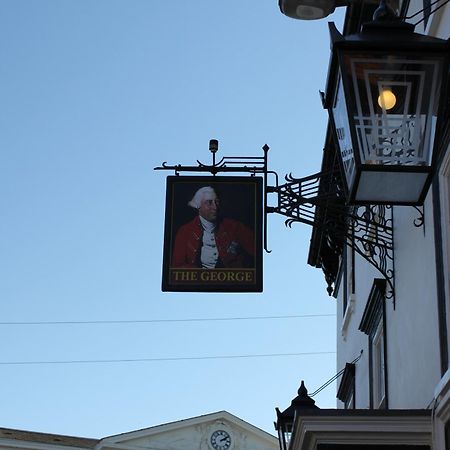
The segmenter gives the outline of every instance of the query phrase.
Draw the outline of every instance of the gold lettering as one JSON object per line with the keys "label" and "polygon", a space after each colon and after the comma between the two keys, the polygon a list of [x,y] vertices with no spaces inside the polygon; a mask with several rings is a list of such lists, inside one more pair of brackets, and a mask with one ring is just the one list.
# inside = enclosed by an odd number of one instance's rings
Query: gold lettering
{"label": "gold lettering", "polygon": [[208,282],[231,283],[235,282],[242,283],[246,283],[253,282],[254,276],[253,272],[250,270],[235,271],[229,270],[202,270],[196,272],[174,271],[176,281],[193,281]]}
{"label": "gold lettering", "polygon": [[201,273],[201,277],[200,275],[201,281],[209,281],[209,273],[208,271],[204,271],[202,272]]}
{"label": "gold lettering", "polygon": [[172,272],[175,279],[175,281],[187,282],[190,281],[197,281],[198,279],[198,275],[196,271],[178,270],[176,270]]}

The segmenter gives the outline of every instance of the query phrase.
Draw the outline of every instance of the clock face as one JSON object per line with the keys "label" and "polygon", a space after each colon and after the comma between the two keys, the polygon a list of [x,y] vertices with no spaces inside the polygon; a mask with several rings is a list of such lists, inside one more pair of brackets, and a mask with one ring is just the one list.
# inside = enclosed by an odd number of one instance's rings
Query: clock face
{"label": "clock face", "polygon": [[223,430],[215,430],[211,435],[210,441],[212,446],[215,450],[228,450],[231,446],[231,437],[229,433]]}

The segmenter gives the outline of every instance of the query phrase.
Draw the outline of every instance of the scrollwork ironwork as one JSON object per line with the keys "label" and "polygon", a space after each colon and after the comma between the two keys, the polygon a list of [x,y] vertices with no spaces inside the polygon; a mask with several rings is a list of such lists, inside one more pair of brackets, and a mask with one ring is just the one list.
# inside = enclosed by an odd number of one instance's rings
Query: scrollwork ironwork
{"label": "scrollwork ironwork", "polygon": [[393,267],[394,253],[393,241],[392,208],[388,206],[374,206],[354,207],[346,205],[337,173],[319,173],[303,178],[295,178],[290,174],[285,177],[285,184],[270,188],[269,192],[277,193],[278,199],[277,206],[269,208],[268,212],[274,212],[289,217],[284,223],[291,228],[294,223],[305,223],[315,228],[325,238],[326,248],[322,248],[324,272],[327,280],[329,294],[333,290],[331,286],[337,274],[337,259],[341,252],[340,248],[345,244],[352,248],[361,256],[379,271],[386,279],[390,288],[387,298],[394,298],[394,271]]}
{"label": "scrollwork ironwork", "polygon": [[414,206],[414,208],[419,214],[419,216],[415,219],[414,219],[413,223],[415,227],[419,228],[423,226],[425,229],[424,212],[424,207],[422,206]]}

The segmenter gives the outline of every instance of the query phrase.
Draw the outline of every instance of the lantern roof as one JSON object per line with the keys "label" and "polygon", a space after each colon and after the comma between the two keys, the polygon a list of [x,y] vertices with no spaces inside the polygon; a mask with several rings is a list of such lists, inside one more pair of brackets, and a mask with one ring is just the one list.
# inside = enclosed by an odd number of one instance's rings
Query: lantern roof
{"label": "lantern roof", "polygon": [[301,411],[315,409],[320,409],[315,405],[315,401],[309,396],[303,380],[302,379],[300,388],[298,390],[298,395],[291,401],[291,405],[282,412],[280,412],[278,408],[276,408],[278,419],[284,420],[288,420],[292,421],[296,413]]}
{"label": "lantern roof", "polygon": [[428,49],[432,45],[436,51],[447,51],[450,47],[449,40],[442,39],[414,32],[415,27],[413,24],[397,20],[393,21],[374,21],[363,24],[361,32],[343,36],[337,29],[334,22],[329,22],[329,28],[332,47],[343,48],[358,48],[363,47],[368,49],[389,51],[395,49],[409,49],[419,51],[424,47]]}
{"label": "lantern roof", "polygon": [[416,25],[396,19],[388,21],[376,20],[363,24],[360,32],[346,35],[341,34],[337,28],[334,22],[328,22],[329,28],[331,47],[331,54],[328,74],[326,84],[325,95],[323,98],[323,107],[328,109],[333,98],[337,77],[337,50],[352,50],[385,51],[387,55],[391,52],[402,50],[411,52],[430,51],[446,53],[450,53],[450,39],[442,39],[431,36],[421,34],[414,31]]}

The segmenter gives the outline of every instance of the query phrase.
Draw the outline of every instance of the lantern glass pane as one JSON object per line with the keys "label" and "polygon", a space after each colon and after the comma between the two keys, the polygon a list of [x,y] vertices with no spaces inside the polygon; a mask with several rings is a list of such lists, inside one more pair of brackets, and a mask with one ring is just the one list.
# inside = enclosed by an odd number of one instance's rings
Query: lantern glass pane
{"label": "lantern glass pane", "polygon": [[428,177],[427,173],[402,172],[362,171],[354,200],[358,203],[368,203],[372,202],[383,203],[400,203],[413,204],[417,202],[423,190]]}
{"label": "lantern glass pane", "polygon": [[353,103],[350,107],[353,113],[355,135],[362,164],[417,166],[430,166],[437,118],[443,59],[442,56],[429,55],[422,59],[414,55],[395,57],[384,54],[363,55],[347,54],[345,64],[348,69],[350,92],[348,99]]}

